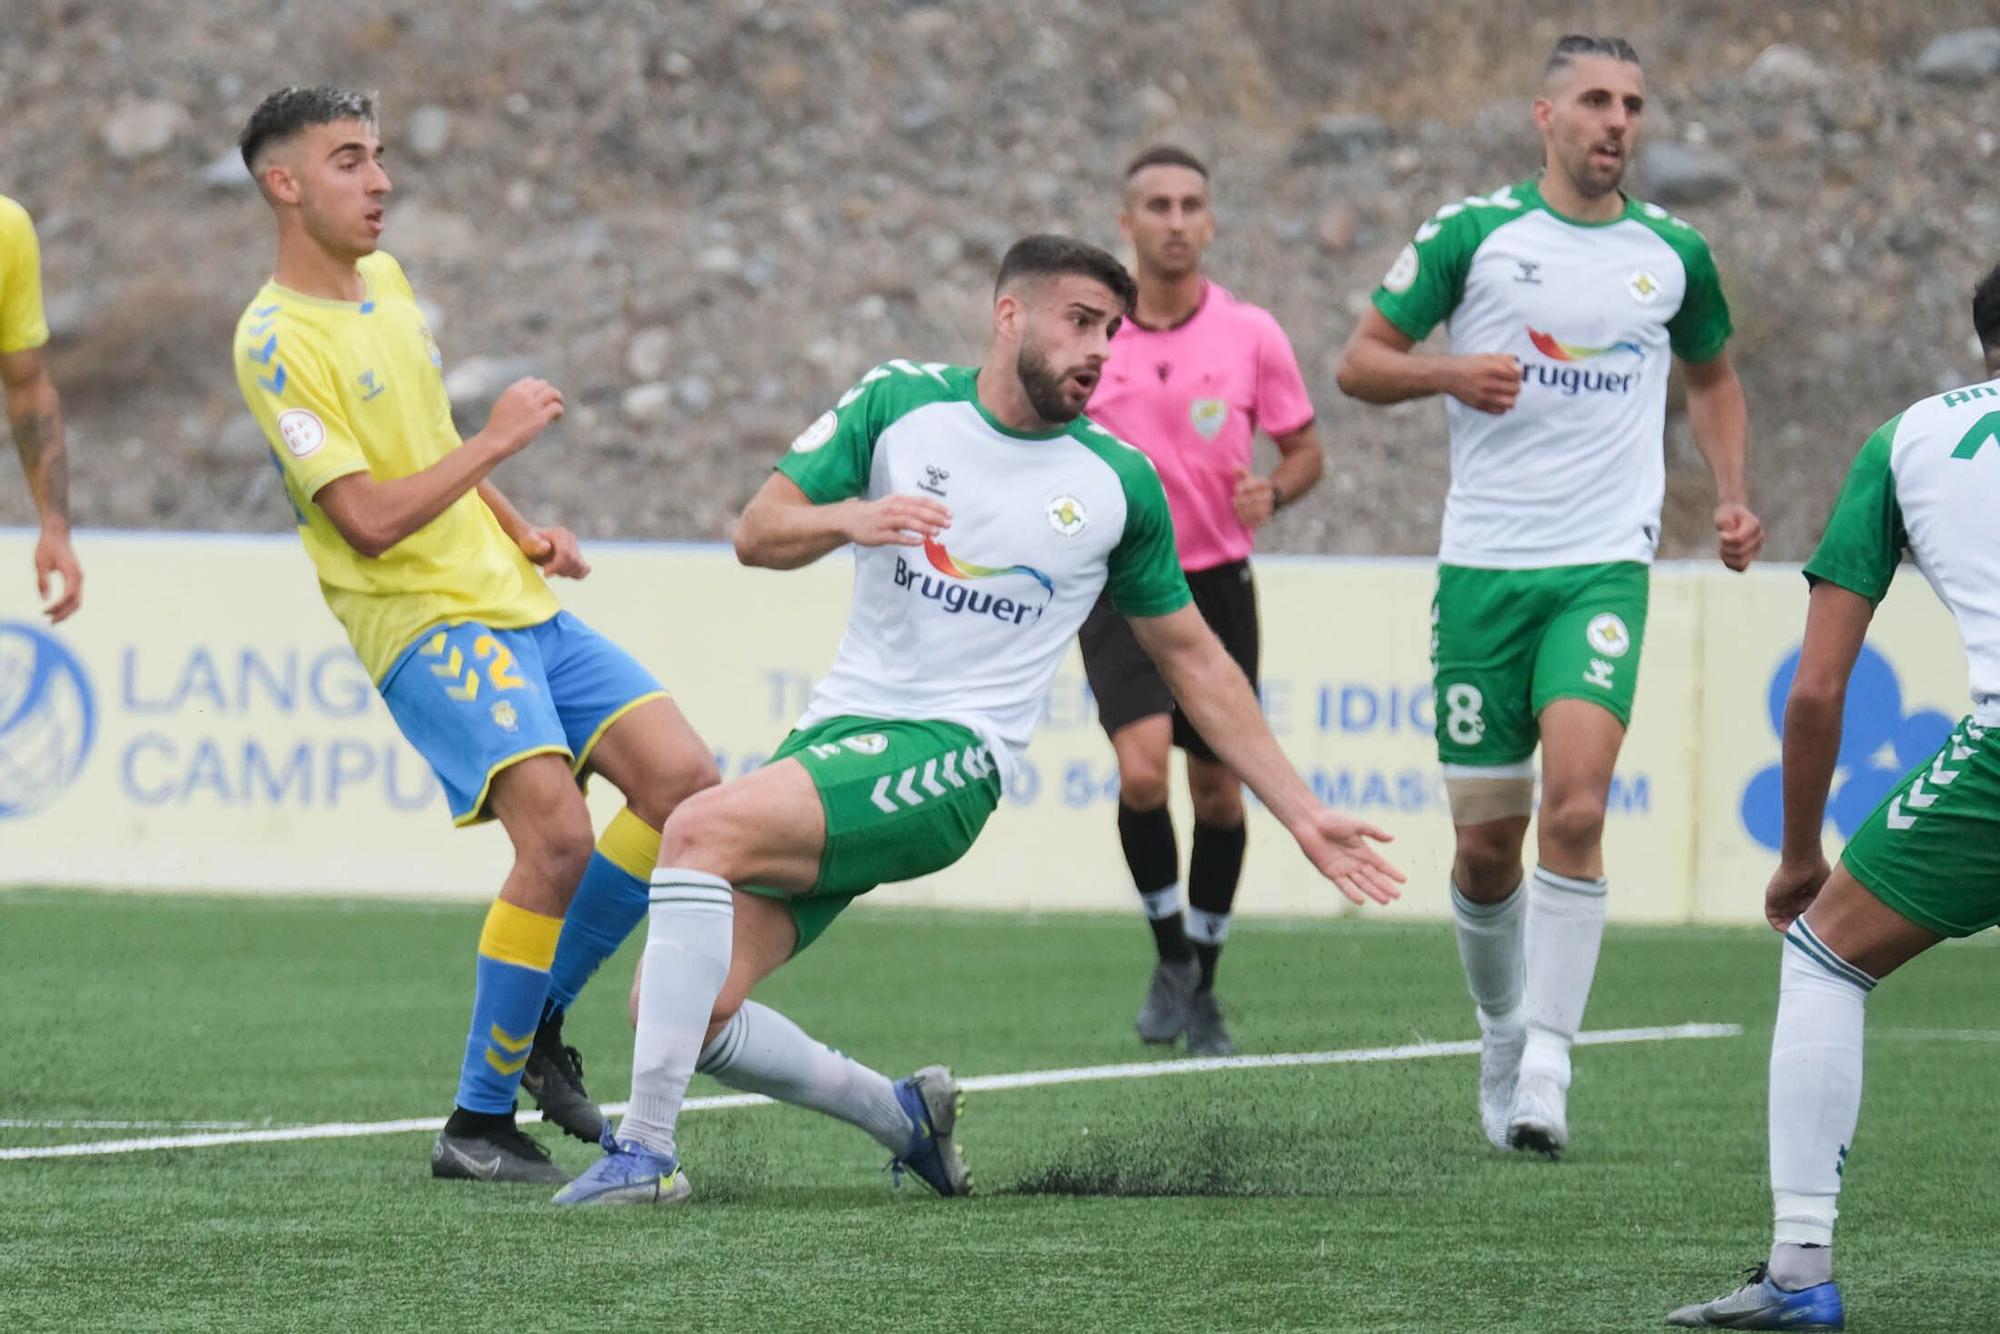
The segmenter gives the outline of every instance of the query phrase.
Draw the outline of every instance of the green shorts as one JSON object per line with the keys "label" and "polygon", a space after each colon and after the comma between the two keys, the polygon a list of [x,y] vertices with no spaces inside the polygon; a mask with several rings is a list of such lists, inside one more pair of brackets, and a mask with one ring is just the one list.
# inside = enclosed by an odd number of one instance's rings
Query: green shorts
{"label": "green shorts", "polygon": [[852,899],[882,884],[909,880],[946,868],[963,856],[997,806],[1002,789],[986,745],[969,729],[951,723],[840,717],[791,733],[770,759],[772,763],[793,757],[806,769],[819,794],[827,822],[818,878],[810,890],[800,895],[747,885],[744,891],[786,900],[798,933],[794,954],[813,942]]}
{"label": "green shorts", "polygon": [[1918,925],[1948,937],[1965,937],[2000,923],[2000,728],[1982,728],[1969,717],[1963,720],[1931,759],[1914,768],[1865,820],[1846,845],[1840,860],[1850,875],[1889,907]]}
{"label": "green shorts", "polygon": [[1434,705],[1439,759],[1449,766],[1496,767],[1520,764],[1532,756],[1539,738],[1539,715],[1549,702],[1563,698],[1585,699],[1602,706],[1629,725],[1648,607],[1648,567],[1630,561],[1516,570],[1440,565],[1433,614]]}

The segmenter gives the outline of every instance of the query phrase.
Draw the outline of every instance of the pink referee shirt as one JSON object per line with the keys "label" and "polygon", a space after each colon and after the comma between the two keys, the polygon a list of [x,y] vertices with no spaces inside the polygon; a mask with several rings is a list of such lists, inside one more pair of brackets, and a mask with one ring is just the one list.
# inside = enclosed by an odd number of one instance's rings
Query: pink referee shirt
{"label": "pink referee shirt", "polygon": [[1109,359],[1086,410],[1092,419],[1148,455],[1162,479],[1175,527],[1182,568],[1198,571],[1249,557],[1254,545],[1253,531],[1237,519],[1231,501],[1238,469],[1249,469],[1256,430],[1280,437],[1311,422],[1315,414],[1289,341],[1275,319],[1262,308],[1240,301],[1219,285],[1208,281],[1196,312],[1177,327],[1155,330],[1125,319],[1112,342]]}

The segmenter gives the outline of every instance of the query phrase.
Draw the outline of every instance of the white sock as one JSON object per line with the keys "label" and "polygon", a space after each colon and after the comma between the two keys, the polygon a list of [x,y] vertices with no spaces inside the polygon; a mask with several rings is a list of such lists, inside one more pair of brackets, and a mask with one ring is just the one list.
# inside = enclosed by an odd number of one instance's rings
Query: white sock
{"label": "white sock", "polygon": [[755,1001],[746,1001],[727,1025],[702,1052],[697,1069],[732,1088],[757,1093],[824,1113],[859,1127],[895,1153],[908,1149],[914,1128],[896,1097],[891,1079],[810,1037],[787,1017]]}
{"label": "white sock", "polygon": [[1780,1000],[1770,1061],[1769,1124],[1770,1178],[1774,1195],[1775,1245],[1831,1246],[1844,1161],[1858,1118],[1861,1093],[1865,1000],[1876,981],[1829,950],[1800,918],[1787,932],[1781,968]]}
{"label": "white sock", "polygon": [[716,1000],[726,979],[731,959],[733,920],[732,890],[726,880],[700,871],[660,867],[651,879],[649,925],[639,997],[630,1106],[617,1131],[619,1138],[669,1156],[675,1155],[675,1126]]}
{"label": "white sock", "polygon": [[1526,896],[1519,885],[1504,899],[1491,903],[1478,903],[1466,898],[1455,883],[1450,888],[1458,948],[1470,993],[1478,1009],[1482,1028],[1518,1023],[1524,983],[1523,946]]}
{"label": "white sock", "polygon": [[1570,1049],[1581,1026],[1599,954],[1605,918],[1607,886],[1605,879],[1585,880],[1558,875],[1537,864],[1529,883],[1525,951],[1525,1000],[1528,1035],[1521,1066],[1521,1079],[1550,1076],[1565,1090],[1570,1083]]}
{"label": "white sock", "polygon": [[1155,921],[1179,915],[1182,911],[1182,895],[1180,883],[1176,882],[1154,891],[1144,892],[1140,894],[1145,914],[1149,920]]}
{"label": "white sock", "polygon": [[1227,912],[1216,912],[1190,907],[1187,911],[1185,928],[1188,938],[1195,943],[1219,946],[1226,941],[1231,922],[1231,914]]}

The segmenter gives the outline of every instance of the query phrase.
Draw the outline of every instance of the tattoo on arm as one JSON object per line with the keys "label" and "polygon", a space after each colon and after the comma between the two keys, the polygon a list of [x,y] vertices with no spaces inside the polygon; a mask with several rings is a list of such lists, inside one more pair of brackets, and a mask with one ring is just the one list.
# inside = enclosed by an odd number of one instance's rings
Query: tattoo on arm
{"label": "tattoo on arm", "polygon": [[66,520],[68,505],[68,474],[66,454],[63,445],[60,415],[56,412],[32,410],[13,419],[13,436],[31,492],[42,509]]}

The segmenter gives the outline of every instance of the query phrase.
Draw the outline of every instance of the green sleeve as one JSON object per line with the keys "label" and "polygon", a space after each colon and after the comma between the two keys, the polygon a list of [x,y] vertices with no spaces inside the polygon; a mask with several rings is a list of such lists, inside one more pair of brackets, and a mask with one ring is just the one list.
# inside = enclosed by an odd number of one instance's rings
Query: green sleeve
{"label": "green sleeve", "polygon": [[1682,259],[1685,276],[1685,292],[1679,309],[1667,324],[1672,350],[1683,361],[1702,364],[1720,355],[1733,331],[1731,316],[1712,254],[1702,236],[1686,223],[1677,223],[1681,234],[1666,237]]}
{"label": "green sleeve", "polygon": [[1131,458],[1117,464],[1128,507],[1123,534],[1109,555],[1107,589],[1118,612],[1128,617],[1165,616],[1187,605],[1192,597],[1179,561],[1170,510],[1156,471],[1138,450],[1130,450]]}
{"label": "green sleeve", "polygon": [[1389,322],[1412,340],[1421,341],[1440,323],[1447,320],[1460,301],[1474,253],[1490,229],[1480,211],[1456,203],[1448,206],[1418,229],[1413,241],[1401,252],[1372,295],[1373,303]]}
{"label": "green sleeve", "polygon": [[789,452],[776,464],[777,470],[793,480],[814,504],[825,504],[861,496],[867,491],[875,442],[887,422],[883,407],[887,393],[884,387],[891,372],[878,366],[792,441]]}
{"label": "green sleeve", "polygon": [[1827,581],[1876,602],[1886,595],[1908,539],[1895,490],[1890,451],[1901,418],[1899,414],[1869,437],[1849,470],[1820,543],[1803,570],[1809,582]]}

